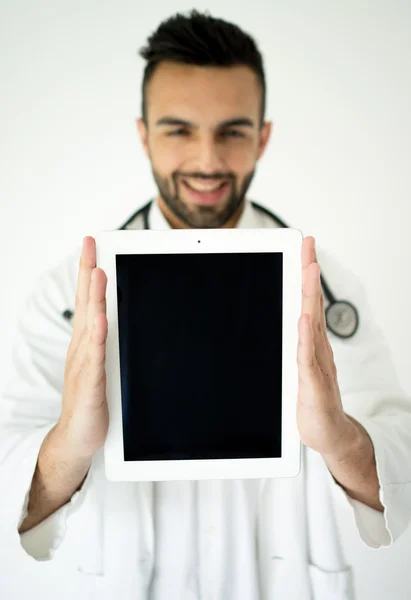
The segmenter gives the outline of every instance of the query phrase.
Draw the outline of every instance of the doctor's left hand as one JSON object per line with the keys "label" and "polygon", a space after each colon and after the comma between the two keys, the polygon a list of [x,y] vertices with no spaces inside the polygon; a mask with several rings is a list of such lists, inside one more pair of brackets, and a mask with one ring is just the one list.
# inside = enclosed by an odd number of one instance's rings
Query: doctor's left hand
{"label": "doctor's left hand", "polygon": [[332,350],[327,336],[323,294],[320,279],[320,267],[317,261],[314,236],[304,238],[302,245],[302,312],[298,324],[299,339],[297,352],[298,374],[299,379],[297,409],[297,422],[301,440],[308,447],[322,454],[338,454],[339,449],[345,446],[353,424],[343,409],[337,377],[337,371]]}

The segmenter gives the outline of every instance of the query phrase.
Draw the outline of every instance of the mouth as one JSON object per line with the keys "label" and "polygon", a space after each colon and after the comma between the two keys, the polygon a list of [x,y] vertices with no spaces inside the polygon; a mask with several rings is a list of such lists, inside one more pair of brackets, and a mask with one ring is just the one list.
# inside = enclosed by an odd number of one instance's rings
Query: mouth
{"label": "mouth", "polygon": [[214,205],[220,203],[230,186],[230,182],[226,181],[221,182],[200,180],[189,180],[183,179],[182,182],[184,189],[187,195],[192,202],[199,205]]}

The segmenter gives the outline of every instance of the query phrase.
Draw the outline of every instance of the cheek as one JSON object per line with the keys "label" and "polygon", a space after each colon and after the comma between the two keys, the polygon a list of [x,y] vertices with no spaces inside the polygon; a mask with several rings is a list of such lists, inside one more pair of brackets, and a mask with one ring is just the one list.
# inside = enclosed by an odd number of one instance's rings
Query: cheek
{"label": "cheek", "polygon": [[175,144],[171,143],[167,140],[154,140],[151,146],[152,153],[151,154],[151,158],[154,168],[161,173],[168,176],[174,171],[179,169],[183,161],[184,163],[184,153],[181,147],[180,148]]}
{"label": "cheek", "polygon": [[257,151],[252,144],[245,145],[245,143],[243,146],[231,147],[229,152],[227,152],[227,164],[232,171],[242,175],[248,174],[252,170],[254,169],[257,158]]}

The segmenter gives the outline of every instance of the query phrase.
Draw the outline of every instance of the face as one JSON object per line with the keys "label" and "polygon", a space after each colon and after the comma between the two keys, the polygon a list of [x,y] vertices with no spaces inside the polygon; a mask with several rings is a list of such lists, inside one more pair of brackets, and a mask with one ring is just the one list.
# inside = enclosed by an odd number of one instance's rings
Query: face
{"label": "face", "polygon": [[249,67],[238,66],[227,68],[202,67],[166,62],[160,64],[146,89],[147,128],[142,120],[138,120],[138,128],[159,192],[158,200],[165,215],[174,227],[213,228],[232,226],[241,211],[246,194],[255,172],[257,162],[264,152],[271,130],[271,122],[260,126],[261,91],[257,77]]}

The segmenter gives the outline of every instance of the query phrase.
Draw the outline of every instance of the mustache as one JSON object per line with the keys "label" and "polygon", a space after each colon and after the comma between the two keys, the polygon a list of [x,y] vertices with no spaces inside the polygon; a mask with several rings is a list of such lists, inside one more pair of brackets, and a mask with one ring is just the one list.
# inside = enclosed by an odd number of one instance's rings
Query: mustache
{"label": "mustache", "polygon": [[225,181],[229,180],[234,181],[236,176],[231,173],[223,174],[225,173],[206,174],[198,172],[186,173],[174,172],[172,176],[174,183],[177,183],[178,178],[187,178],[185,179],[191,178],[207,180],[223,180]]}

